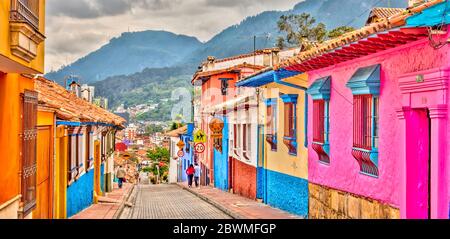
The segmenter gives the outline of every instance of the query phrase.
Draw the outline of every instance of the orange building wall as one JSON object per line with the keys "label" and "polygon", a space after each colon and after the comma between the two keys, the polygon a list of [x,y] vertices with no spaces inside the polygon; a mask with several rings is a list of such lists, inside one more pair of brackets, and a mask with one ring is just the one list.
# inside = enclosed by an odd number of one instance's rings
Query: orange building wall
{"label": "orange building wall", "polygon": [[21,128],[20,122],[22,122],[20,118],[21,104],[20,93],[24,92],[24,89],[34,89],[34,83],[33,79],[26,78],[17,74],[5,74],[0,72],[0,157],[0,206],[20,194],[20,180],[19,176],[20,164],[20,136],[19,136]]}
{"label": "orange building wall", "polygon": [[[208,107],[217,105],[234,98],[236,94],[235,84],[238,79],[239,75],[236,73],[225,73],[213,76],[206,82],[202,86],[202,106],[207,108]],[[213,142],[210,136],[207,141],[205,153],[200,155],[201,159],[210,170],[210,181],[213,186],[214,184],[214,168],[212,158],[213,160]],[[202,122],[201,129],[209,136],[211,133],[209,127],[209,122],[213,117],[206,115],[202,115]],[[226,96],[222,96],[221,89],[221,78],[227,78],[234,79],[229,81],[228,92]]]}

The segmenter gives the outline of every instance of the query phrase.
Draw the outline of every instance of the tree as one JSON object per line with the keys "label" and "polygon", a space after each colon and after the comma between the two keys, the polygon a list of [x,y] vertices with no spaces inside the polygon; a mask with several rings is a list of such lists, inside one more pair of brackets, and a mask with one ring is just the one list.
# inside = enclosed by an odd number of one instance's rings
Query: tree
{"label": "tree", "polygon": [[343,26],[338,27],[328,32],[324,23],[316,23],[316,19],[309,14],[303,13],[299,15],[292,14],[290,15],[285,15],[281,16],[277,24],[280,32],[282,32],[286,35],[278,37],[276,46],[282,49],[287,47],[296,46],[300,46],[304,49],[301,50],[308,50],[314,45],[311,43],[322,43],[324,40],[331,39],[338,37],[344,34],[355,30],[353,27]]}
{"label": "tree", "polygon": [[336,38],[343,35],[344,34],[355,30],[355,28],[347,26],[340,26],[342,27],[338,27],[328,32],[327,37],[330,39]]}
{"label": "tree", "polygon": [[325,24],[321,23],[316,24],[316,19],[309,14],[303,13],[299,15],[294,14],[288,15],[282,15],[279,20],[277,24],[280,32],[284,33],[286,37],[280,36],[277,41],[277,46],[281,49],[290,46],[302,46],[308,49],[313,45],[310,43],[316,42],[321,43],[326,39],[327,33]]}
{"label": "tree", "polygon": [[155,134],[153,133],[163,132],[163,130],[164,130],[162,126],[153,124],[151,124],[147,126],[145,130],[145,134],[148,135]]}
{"label": "tree", "polygon": [[147,152],[147,156],[151,161],[155,162],[159,161],[168,162],[170,161],[170,153],[168,149],[160,147],[150,150]]}

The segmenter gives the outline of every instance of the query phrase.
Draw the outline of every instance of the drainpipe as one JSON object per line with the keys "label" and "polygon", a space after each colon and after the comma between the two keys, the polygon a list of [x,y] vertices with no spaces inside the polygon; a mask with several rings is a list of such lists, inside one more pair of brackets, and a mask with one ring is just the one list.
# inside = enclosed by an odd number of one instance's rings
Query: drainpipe
{"label": "drainpipe", "polygon": [[308,97],[306,92],[307,90],[307,88],[300,86],[287,82],[282,81],[279,77],[276,70],[273,71],[274,82],[278,84],[287,86],[293,88],[298,89],[304,91],[305,98],[304,117],[305,117],[304,122],[305,133],[304,138],[304,146],[307,147],[308,147],[308,136],[307,138],[308,132]]}

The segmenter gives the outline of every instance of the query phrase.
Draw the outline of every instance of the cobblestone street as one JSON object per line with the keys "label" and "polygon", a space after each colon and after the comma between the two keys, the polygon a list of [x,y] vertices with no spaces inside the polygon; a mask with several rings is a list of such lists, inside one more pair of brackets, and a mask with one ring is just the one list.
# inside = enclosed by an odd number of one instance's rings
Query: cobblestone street
{"label": "cobblestone street", "polygon": [[176,185],[138,185],[135,191],[134,199],[134,207],[125,209],[120,218],[123,219],[230,219],[232,218],[215,207]]}

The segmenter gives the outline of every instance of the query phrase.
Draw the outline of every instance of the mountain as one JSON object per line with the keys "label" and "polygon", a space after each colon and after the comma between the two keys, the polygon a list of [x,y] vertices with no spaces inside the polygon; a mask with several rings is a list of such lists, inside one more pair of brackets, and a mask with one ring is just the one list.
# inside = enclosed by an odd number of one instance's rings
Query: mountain
{"label": "mountain", "polygon": [[[111,41],[100,49],[57,71],[46,74],[47,78],[61,82],[67,75],[74,74],[81,75],[85,82],[95,83],[97,96],[108,97],[113,108],[123,103],[130,106],[146,103],[151,100],[160,102],[161,99],[170,98],[170,92],[177,87],[190,87],[189,80],[201,61],[205,60],[207,56],[222,58],[254,51],[253,36],[256,36],[256,49],[272,47],[280,34],[277,29],[277,22],[280,16],[290,14],[310,13],[319,22],[323,22],[329,30],[342,26],[352,26],[358,28],[363,26],[370,12],[373,7],[387,7],[389,0],[306,0],[298,3],[293,9],[286,11],[269,11],[253,16],[248,17],[239,24],[231,26],[215,36],[206,43],[199,42],[196,38],[159,31],[152,31],[125,33]],[[167,119],[172,102],[161,103],[155,112],[148,113],[147,119]],[[407,7],[407,0],[400,1],[390,1],[390,7]]]}
{"label": "mountain", "polygon": [[174,62],[180,61],[198,48],[202,46],[202,42],[195,38],[163,31],[146,31],[142,32],[130,32],[124,33],[119,37],[111,39],[110,42],[99,49],[76,61],[70,65],[57,71],[48,73],[46,77],[61,83],[65,77],[72,74],[80,76],[84,83],[90,83],[105,79],[110,76],[131,74],[142,71],[147,68],[160,68],[173,66]]}
{"label": "mountain", "polygon": [[323,22],[329,31],[340,26],[350,26],[358,28],[364,25],[372,8],[375,7],[407,7],[407,1],[397,1],[379,0],[306,0],[295,5],[293,9],[286,11],[268,11],[245,19],[240,24],[229,27],[217,35],[192,54],[187,56],[182,62],[199,62],[203,60],[208,56],[215,56],[217,59],[254,51],[253,40],[256,35],[256,49],[273,47],[277,38],[280,34],[277,27],[277,22],[281,15],[308,13],[315,17],[318,22]]}

